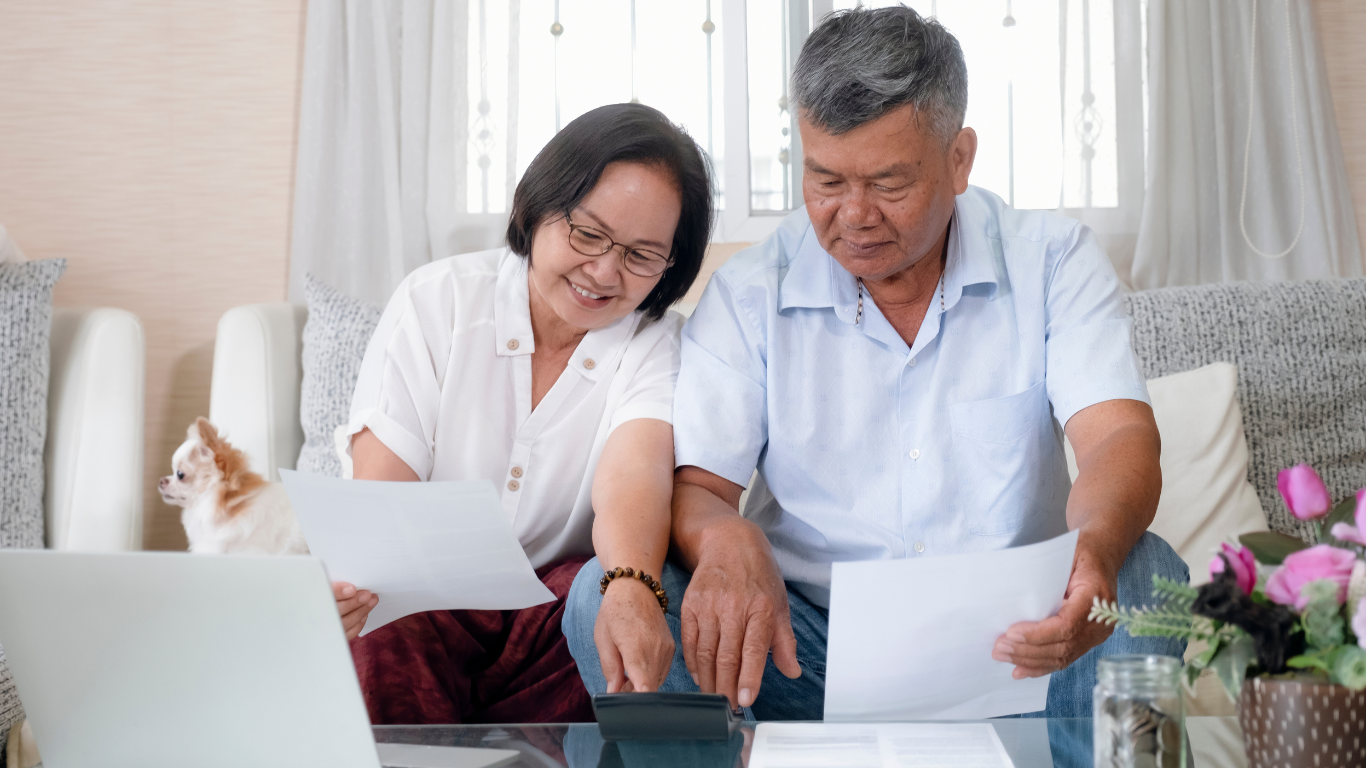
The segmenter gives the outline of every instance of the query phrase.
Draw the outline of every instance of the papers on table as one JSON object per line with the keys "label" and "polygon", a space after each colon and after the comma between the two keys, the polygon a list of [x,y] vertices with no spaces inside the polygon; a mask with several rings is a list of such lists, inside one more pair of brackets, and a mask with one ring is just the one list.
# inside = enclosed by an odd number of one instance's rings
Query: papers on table
{"label": "papers on table", "polygon": [[824,717],[829,721],[878,721],[943,719],[972,720],[1041,710],[1045,707],[1049,677],[1013,681],[1012,665],[991,659],[994,643],[1013,623],[1046,619],[1060,609],[1070,574],[1078,535],[1075,531],[1046,542],[1004,550],[908,559],[835,563],[832,570]]}
{"label": "papers on table", "polygon": [[783,724],[765,722],[757,727],[748,768],[1013,768],[1013,763],[992,726],[987,724]]}
{"label": "papers on table", "polygon": [[332,580],[348,582],[379,595],[380,601],[369,617],[362,635],[407,615],[430,610],[471,609],[520,609],[554,600],[554,596],[538,578],[517,539],[489,481],[430,482],[387,482],[339,479],[281,469],[282,479],[312,555],[322,559]]}

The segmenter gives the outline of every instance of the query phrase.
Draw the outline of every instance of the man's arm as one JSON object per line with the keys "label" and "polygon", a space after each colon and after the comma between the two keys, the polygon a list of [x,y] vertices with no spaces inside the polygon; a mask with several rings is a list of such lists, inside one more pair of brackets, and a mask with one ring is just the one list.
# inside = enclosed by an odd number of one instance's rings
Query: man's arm
{"label": "man's arm", "polygon": [[733,706],[751,706],[757,696],[770,648],[777,668],[790,679],[800,676],[785,586],[765,535],[758,526],[739,515],[738,502],[744,488],[715,474],[691,465],[678,468],[674,481],[672,539],[675,558],[693,574],[681,607],[682,640],[686,667],[702,691],[726,694]]}
{"label": "man's arm", "polygon": [[1014,625],[996,642],[992,658],[1015,664],[1014,678],[1036,677],[1062,669],[1110,636],[1111,627],[1087,620],[1093,598],[1116,599],[1118,574],[1129,552],[1153,520],[1161,490],[1160,437],[1150,406],[1135,400],[1108,400],[1080,410],[1064,426],[1077,458],[1078,476],[1069,497],[1066,511],[1068,527],[1080,532],[1071,576],[1063,606],[1056,615],[1040,622],[1025,622]]}

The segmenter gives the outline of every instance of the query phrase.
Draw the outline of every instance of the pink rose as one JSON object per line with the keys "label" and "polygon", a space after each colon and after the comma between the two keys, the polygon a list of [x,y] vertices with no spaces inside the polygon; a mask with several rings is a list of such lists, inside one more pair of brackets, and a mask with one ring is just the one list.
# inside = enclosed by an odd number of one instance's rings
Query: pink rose
{"label": "pink rose", "polygon": [[[1227,543],[1221,544],[1222,552],[1231,566],[1238,586],[1246,595],[1251,595],[1255,587],[1257,579],[1257,569],[1255,559],[1251,551],[1243,547],[1235,548]],[[1210,564],[1210,574],[1212,579],[1225,571],[1225,558],[1217,554]]]}
{"label": "pink rose", "polygon": [[1325,485],[1313,468],[1306,464],[1301,464],[1282,470],[1278,473],[1277,483],[1279,491],[1294,516],[1301,520],[1313,520],[1325,516],[1331,508],[1331,501]]}
{"label": "pink rose", "polygon": [[1353,552],[1326,544],[1316,546],[1293,553],[1286,557],[1282,565],[1268,579],[1265,588],[1266,596],[1276,603],[1295,606],[1296,610],[1303,610],[1307,604],[1307,597],[1302,595],[1304,584],[1326,578],[1339,584],[1338,604],[1345,602],[1349,581],[1356,557]]}
{"label": "pink rose", "polygon": [[1355,526],[1344,523],[1336,523],[1330,531],[1331,535],[1340,540],[1351,542],[1361,545],[1366,546],[1366,487],[1356,493]]}

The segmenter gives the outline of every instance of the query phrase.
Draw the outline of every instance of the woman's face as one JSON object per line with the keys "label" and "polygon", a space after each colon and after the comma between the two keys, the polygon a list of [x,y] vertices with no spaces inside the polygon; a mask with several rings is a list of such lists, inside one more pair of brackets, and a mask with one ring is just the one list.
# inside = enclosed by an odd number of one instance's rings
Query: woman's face
{"label": "woman's face", "polygon": [[[608,326],[636,309],[657,285],[662,276],[642,277],[625,270],[620,247],[598,257],[583,255],[569,245],[570,223],[558,215],[540,224],[533,241],[530,271],[530,288],[533,302],[539,301],[569,326],[583,332]],[[596,228],[621,245],[670,256],[674,234],[681,212],[681,196],[670,173],[659,166],[623,161],[607,164],[596,185],[571,213],[574,225]]]}

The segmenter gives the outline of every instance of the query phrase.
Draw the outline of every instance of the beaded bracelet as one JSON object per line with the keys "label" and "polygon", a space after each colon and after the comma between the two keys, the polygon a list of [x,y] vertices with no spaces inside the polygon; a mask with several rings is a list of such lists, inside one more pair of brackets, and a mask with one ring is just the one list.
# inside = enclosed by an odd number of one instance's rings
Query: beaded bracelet
{"label": "beaded bracelet", "polygon": [[668,603],[668,598],[662,585],[643,571],[639,571],[629,567],[617,567],[609,571],[606,571],[600,581],[600,594],[605,594],[607,588],[612,580],[621,577],[632,578],[640,581],[652,590],[662,609],[667,613]]}

